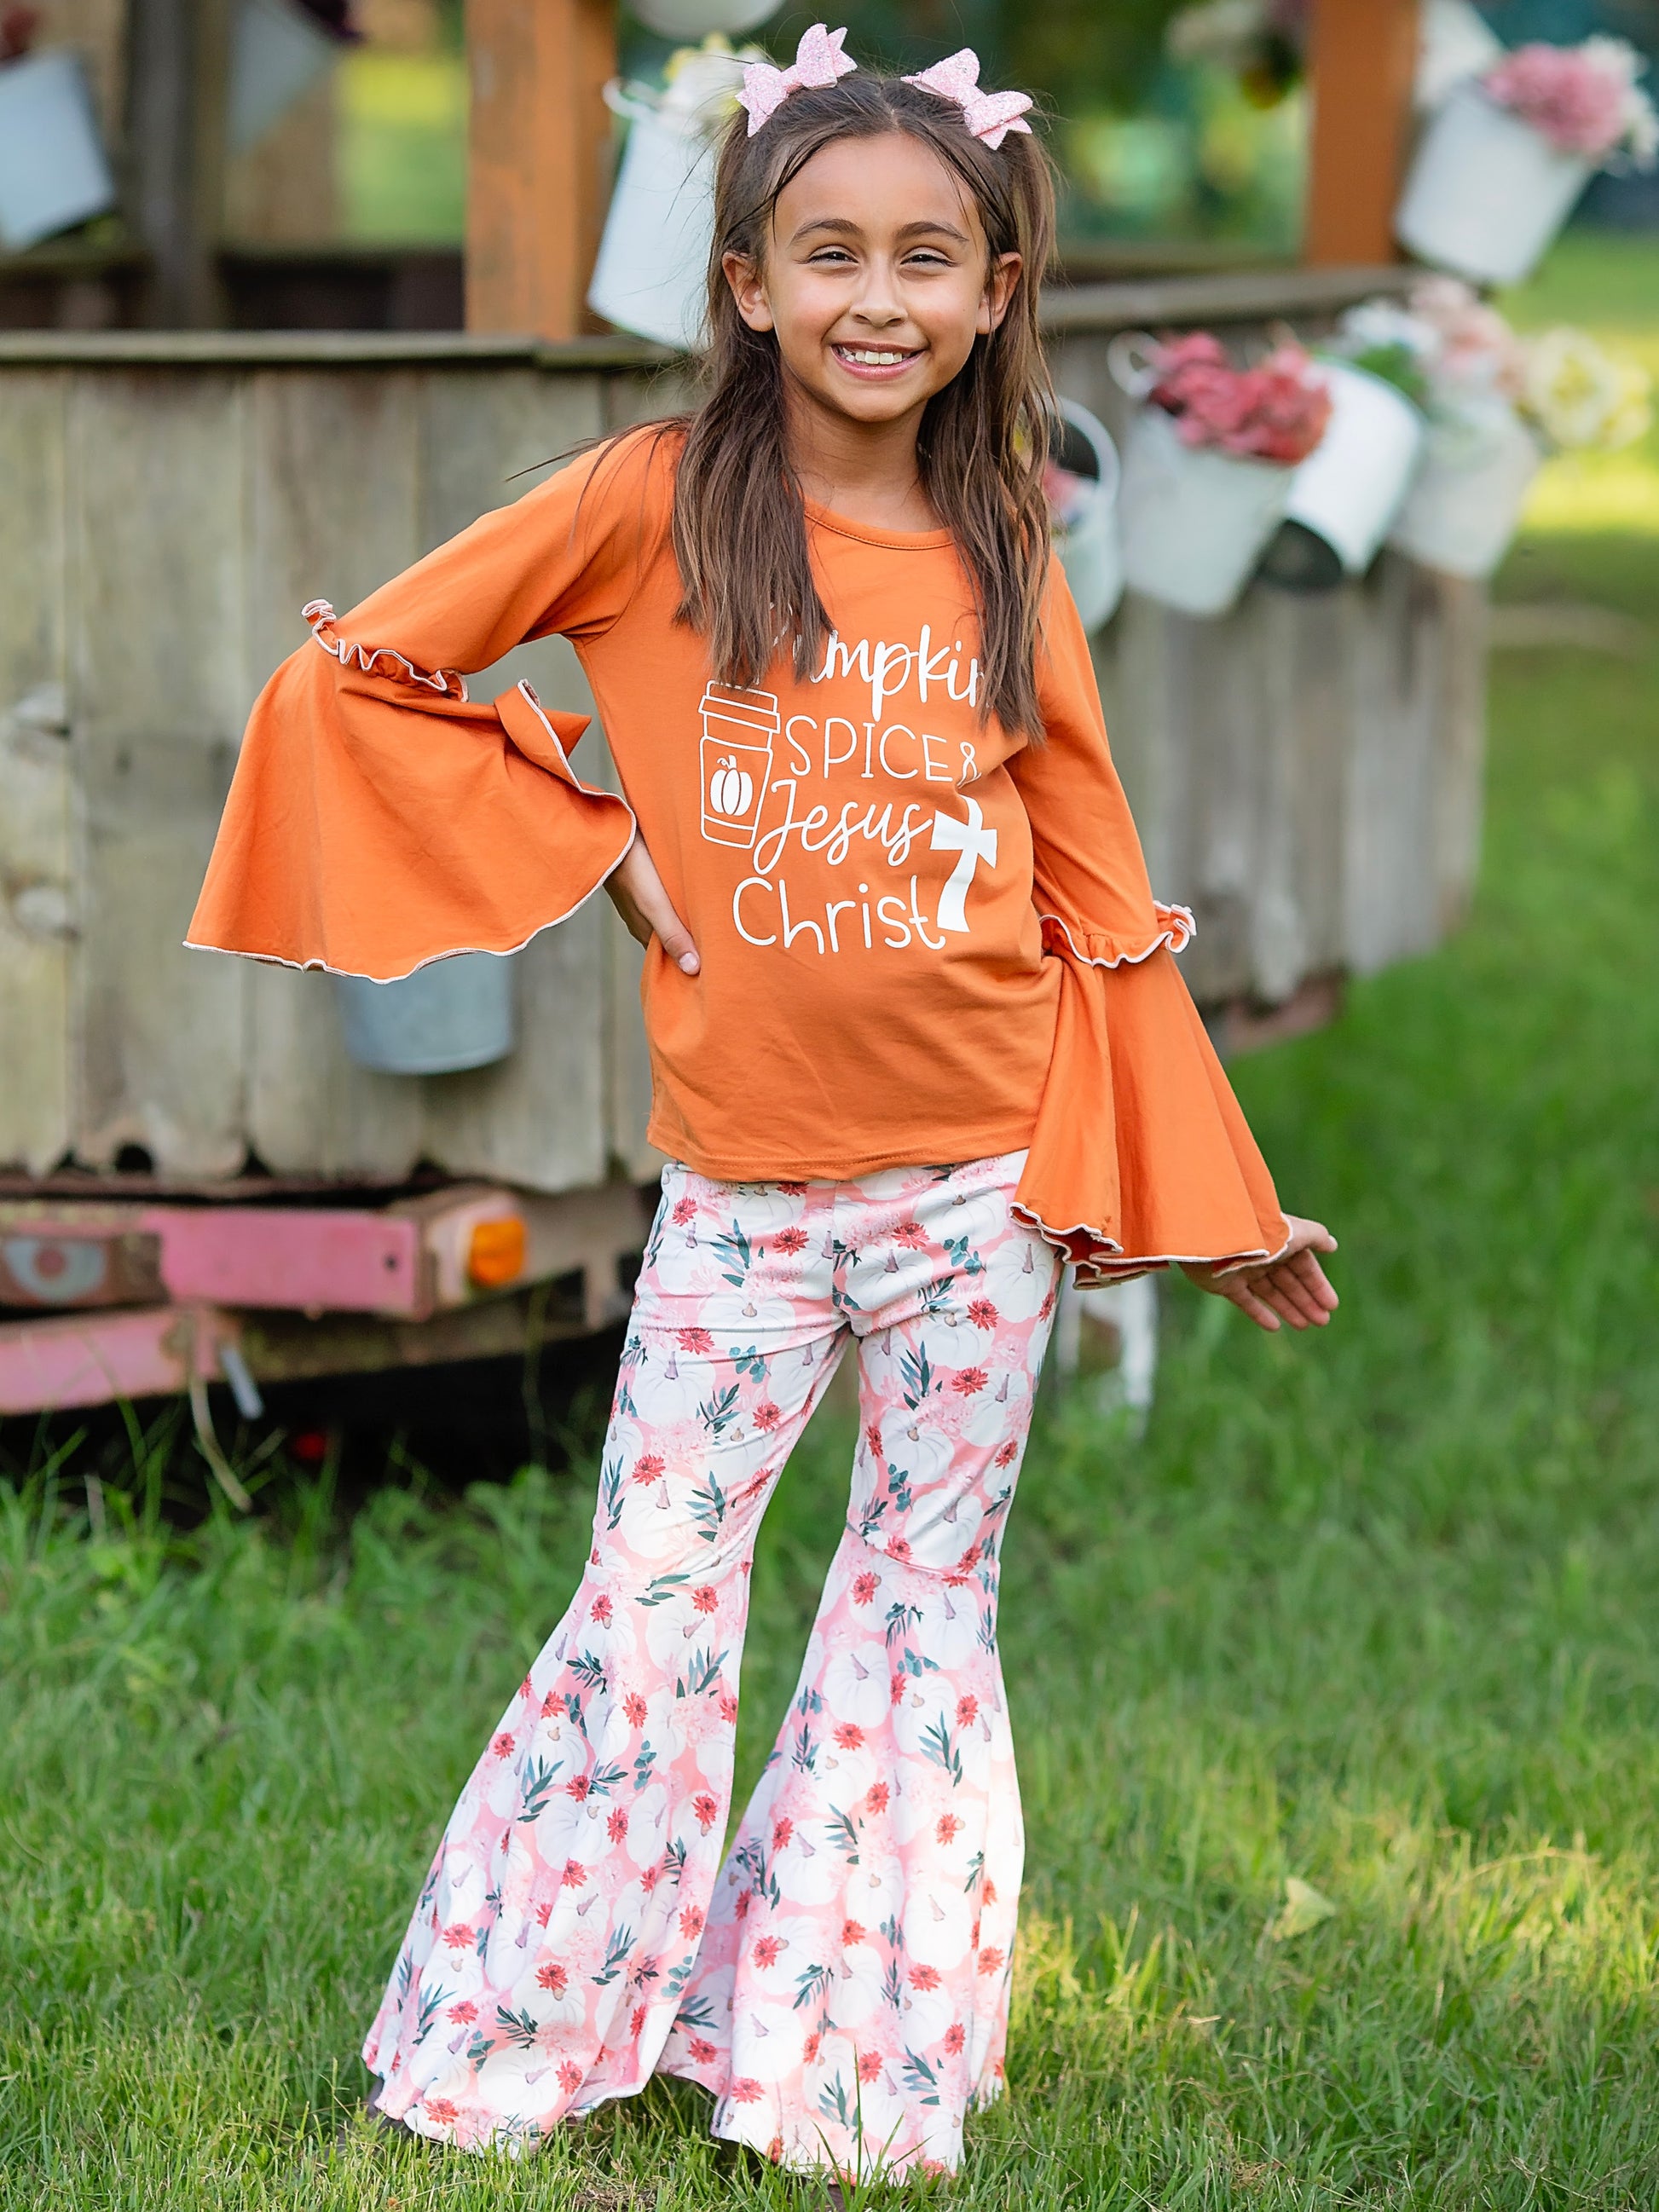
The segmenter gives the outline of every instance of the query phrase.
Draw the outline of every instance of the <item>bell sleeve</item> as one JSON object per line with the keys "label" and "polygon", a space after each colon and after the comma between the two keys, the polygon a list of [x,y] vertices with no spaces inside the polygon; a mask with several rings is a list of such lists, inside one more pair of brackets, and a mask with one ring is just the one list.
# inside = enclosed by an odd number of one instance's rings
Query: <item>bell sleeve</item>
{"label": "bell sleeve", "polygon": [[580,460],[507,507],[489,514],[341,617],[322,599],[303,610],[312,636],[275,672],[253,708],[187,945],[388,981],[458,951],[512,952],[577,910],[623,859],[635,834],[634,814],[623,799],[582,784],[568,759],[587,720],[547,710],[523,682],[489,702],[471,698],[465,679],[526,640],[559,631],[578,637],[603,629],[622,611],[638,572],[645,533],[665,518],[653,512],[657,455],[647,435],[638,435]]}
{"label": "bell sleeve", "polygon": [[1061,966],[1055,1041],[1016,1208],[1075,1265],[1085,1288],[1186,1261],[1233,1267],[1272,1256],[1289,1240],[1273,1182],[1174,960],[1194,933],[1191,913],[1153,901],[1137,833],[1112,761],[1085,634],[1057,569],[1047,605],[1038,669],[1047,742],[1024,747],[1008,763],[1030,820],[1035,856],[1035,895],[1046,953]]}

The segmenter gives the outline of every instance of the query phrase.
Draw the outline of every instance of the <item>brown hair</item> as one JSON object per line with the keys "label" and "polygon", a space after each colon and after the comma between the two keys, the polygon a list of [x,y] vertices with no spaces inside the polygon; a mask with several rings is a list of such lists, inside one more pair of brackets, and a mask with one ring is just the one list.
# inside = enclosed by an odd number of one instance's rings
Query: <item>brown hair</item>
{"label": "brown hair", "polygon": [[1037,290],[1054,246],[1054,191],[1048,159],[1033,137],[1012,132],[994,150],[969,133],[956,103],[901,80],[861,72],[830,87],[793,93],[751,139],[741,110],[727,130],[719,156],[703,370],[709,394],[688,422],[677,474],[672,535],[684,592],[679,617],[707,636],[719,679],[739,686],[759,681],[783,639],[793,635],[796,676],[811,674],[831,624],[811,570],[802,491],[787,453],[782,367],[775,335],[750,330],[738,313],[721,262],[732,252],[763,268],[777,198],[814,155],[835,141],[903,132],[931,148],[963,184],[980,212],[991,257],[1018,252],[1024,264],[1000,328],[977,338],[963,371],[929,402],[919,430],[917,458],[923,489],[955,540],[974,590],[981,632],[981,716],[994,713],[1011,733],[1042,734],[1034,667],[1039,611],[1049,556],[1048,512],[1041,482],[1055,404],[1039,337]]}

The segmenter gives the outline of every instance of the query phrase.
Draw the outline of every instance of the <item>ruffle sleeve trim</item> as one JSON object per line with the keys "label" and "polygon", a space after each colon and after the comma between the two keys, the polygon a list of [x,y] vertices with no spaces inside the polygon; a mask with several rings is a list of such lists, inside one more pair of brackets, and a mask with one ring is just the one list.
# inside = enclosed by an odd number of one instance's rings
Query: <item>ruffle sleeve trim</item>
{"label": "ruffle sleeve trim", "polygon": [[[428,672],[392,647],[374,647],[351,642],[337,635],[336,610],[329,601],[319,599],[307,603],[301,612],[311,629],[313,641],[349,671],[354,667],[362,674],[373,677],[384,674],[426,688],[465,705],[470,696],[464,678],[459,672],[439,670]],[[389,669],[381,669],[382,661],[391,665]]]}
{"label": "ruffle sleeve trim", "polygon": [[1171,955],[1193,933],[1186,910],[1158,907],[1156,928],[1137,943],[1089,935],[1045,916],[1045,942],[1062,969],[1053,1054],[1015,1210],[1077,1267],[1079,1285],[1102,1285],[1184,1262],[1229,1270],[1268,1261],[1290,1238],[1270,1177]]}

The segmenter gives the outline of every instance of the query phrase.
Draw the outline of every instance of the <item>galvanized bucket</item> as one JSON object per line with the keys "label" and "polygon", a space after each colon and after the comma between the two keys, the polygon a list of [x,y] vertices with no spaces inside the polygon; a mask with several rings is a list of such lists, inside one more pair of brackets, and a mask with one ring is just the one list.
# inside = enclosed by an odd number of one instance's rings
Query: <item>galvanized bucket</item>
{"label": "galvanized bucket", "polygon": [[19,252],[112,209],[117,195],[100,140],[79,56],[65,50],[50,50],[0,66],[0,244]]}
{"label": "galvanized bucket", "polygon": [[1425,130],[1413,160],[1395,220],[1395,236],[1419,258],[1480,283],[1510,284],[1527,277],[1561,228],[1593,173],[1590,162],[1556,149],[1533,126],[1498,105],[1476,83],[1464,82],[1453,90]]}
{"label": "galvanized bucket", "polygon": [[357,1065],[379,1072],[412,1076],[463,1072],[490,1065],[509,1054],[516,1040],[512,960],[507,957],[473,951],[435,962],[404,978],[386,983],[348,975],[335,979],[347,1050]]}

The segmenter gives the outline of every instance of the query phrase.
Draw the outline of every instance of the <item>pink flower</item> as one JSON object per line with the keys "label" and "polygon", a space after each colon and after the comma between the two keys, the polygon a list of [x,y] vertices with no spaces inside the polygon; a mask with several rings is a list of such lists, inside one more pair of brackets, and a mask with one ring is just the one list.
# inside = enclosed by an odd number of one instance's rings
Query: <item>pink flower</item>
{"label": "pink flower", "polygon": [[706,1616],[714,1613],[718,1607],[718,1593],[712,1585],[702,1585],[691,1592],[693,1607],[699,1613]]}
{"label": "pink flower", "polygon": [[861,2082],[869,2083],[878,2080],[882,2070],[884,2061],[880,2054],[876,2052],[865,2052],[859,2055],[857,2062],[858,2076]]}
{"label": "pink flower", "polygon": [[937,1820],[935,1832],[937,1839],[941,1845],[949,1846],[961,1832],[963,1823],[954,1814],[945,1814]]}
{"label": "pink flower", "polygon": [[879,1588],[879,1578],[875,1573],[866,1571],[856,1577],[852,1586],[852,1596],[854,1603],[860,1606],[870,1603],[877,1595]]}
{"label": "pink flower", "polygon": [[539,1709],[541,1717],[549,1718],[562,1711],[562,1703],[557,1693],[551,1690],[544,1697]]}
{"label": "pink flower", "polygon": [[623,1699],[624,1714],[630,1725],[635,1728],[642,1726],[647,1717],[647,1708],[645,1698],[635,1692],[629,1692]]}
{"label": "pink flower", "polygon": [[621,1842],[625,1839],[628,1830],[628,1815],[623,1808],[619,1807],[612,1809],[607,1819],[607,1834],[611,1842]]}
{"label": "pink flower", "polygon": [[776,1429],[782,1419],[781,1409],[769,1399],[758,1404],[751,1409],[751,1419],[756,1428],[765,1434]]}
{"label": "pink flower", "polygon": [[963,1727],[970,1725],[978,1717],[979,1709],[977,1700],[973,1695],[964,1695],[958,1699],[956,1709],[957,1725]]}
{"label": "pink flower", "polygon": [[441,1940],[447,1946],[458,1952],[471,1947],[476,1940],[476,1931],[471,1924],[459,1922],[449,1925],[442,1930]]}
{"label": "pink flower", "polygon": [[644,1454],[636,1462],[632,1473],[632,1480],[641,1485],[651,1483],[662,1476],[665,1465],[660,1455],[654,1454]]}
{"label": "pink flower", "polygon": [[803,2062],[808,2065],[817,2064],[821,2047],[821,2034],[815,2031],[805,2039],[802,2048]]}
{"label": "pink flower", "polygon": [[793,1820],[785,1815],[774,1821],[772,1831],[772,1843],[775,1850],[781,1850],[787,1846],[792,1839],[793,1832]]}
{"label": "pink flower", "polygon": [[867,1810],[873,1814],[878,1814],[886,1810],[890,1801],[890,1790],[887,1784],[878,1782],[866,1793],[865,1802]]}
{"label": "pink flower", "polygon": [[751,1948],[752,1956],[757,1966],[763,1970],[770,1968],[776,1963],[783,1950],[782,1942],[775,1936],[766,1936],[757,1939]]}
{"label": "pink flower", "polygon": [[761,2100],[763,2094],[761,2084],[751,2077],[744,2076],[738,2079],[732,2083],[729,2094],[732,2101],[740,2104],[751,2104]]}
{"label": "pink flower", "polygon": [[927,1243],[927,1232],[919,1221],[910,1218],[899,1224],[892,1232],[895,1242],[911,1249],[922,1249]]}
{"label": "pink flower", "polygon": [[691,1354],[705,1354],[712,1352],[714,1347],[714,1340],[709,1331],[701,1327],[687,1327],[677,1331],[677,1340],[681,1350]]}
{"label": "pink flower", "polygon": [[963,2051],[965,2042],[965,2033],[962,2025],[953,2023],[944,2038],[944,2048],[947,2053],[953,2056],[958,2054]]}
{"label": "pink flower", "polygon": [[549,1925],[553,1908],[550,1901],[544,1901],[536,1905],[535,1917],[539,1925],[544,1929]]}
{"label": "pink flower", "polygon": [[1004,1963],[1004,1952],[999,1948],[992,1946],[983,1948],[979,1951],[977,1963],[979,1972],[983,1975],[997,1972]]}
{"label": "pink flower", "polygon": [[890,1677],[890,1703],[896,1706],[901,1701],[904,1693],[905,1683],[903,1675],[895,1671]]}
{"label": "pink flower", "polygon": [[428,2097],[423,2100],[423,2109],[428,2118],[435,2124],[444,2126],[453,2125],[459,2117],[459,2107],[451,2100],[440,2097]]}
{"label": "pink flower", "polygon": [[683,1197],[676,1202],[672,1212],[672,1219],[677,1225],[684,1226],[695,1218],[696,1211],[696,1202],[688,1197]]}
{"label": "pink flower", "polygon": [[581,2085],[583,2078],[582,2069],[572,2061],[567,2060],[561,2063],[557,2070],[557,2077],[561,2088],[568,2094],[574,2094]]}
{"label": "pink flower", "polygon": [[574,1888],[585,1886],[588,1879],[588,1870],[579,1862],[573,1858],[567,1860],[560,1878],[562,1887]]}
{"label": "pink flower", "polygon": [[985,1389],[989,1379],[988,1371],[983,1367],[971,1366],[957,1371],[952,1378],[951,1387],[958,1395],[976,1395]]}
{"label": "pink flower", "polygon": [[556,1962],[546,1962],[538,1968],[536,1978],[538,1985],[556,1995],[562,1994],[568,1986],[568,1976],[567,1967]]}
{"label": "pink flower", "polygon": [[692,1810],[705,1834],[719,1816],[720,1808],[717,1800],[711,1795],[703,1792],[694,1798]]}
{"label": "pink flower", "polygon": [[790,1226],[779,1232],[770,1240],[774,1252],[792,1255],[799,1253],[805,1249],[809,1240],[805,1231],[798,1226]]}
{"label": "pink flower", "polygon": [[602,1593],[594,1600],[591,1610],[592,1619],[603,1626],[608,1626],[613,1616],[612,1604],[609,1596]]}
{"label": "pink flower", "polygon": [[883,1455],[883,1441],[881,1430],[878,1423],[872,1422],[867,1425],[865,1431],[865,1440],[871,1453],[878,1458]]}
{"label": "pink flower", "polygon": [[591,1784],[589,1777],[584,1774],[574,1777],[565,1786],[567,1794],[578,1802],[584,1802],[589,1794]]}
{"label": "pink flower", "polygon": [[902,1537],[894,1536],[888,1540],[886,1550],[889,1557],[901,1563],[908,1562],[911,1556],[911,1547],[908,1540]]}
{"label": "pink flower", "polygon": [[1602,161],[1628,138],[1639,161],[1651,128],[1650,107],[1633,82],[1640,64],[1625,41],[1595,37],[1571,48],[1534,41],[1505,55],[1481,80],[1488,96],[1536,130],[1559,151],[1596,164]]}
{"label": "pink flower", "polygon": [[722,1691],[717,1702],[721,1720],[729,1724],[735,1724],[738,1714],[738,1705],[737,1698],[728,1692]]}
{"label": "pink flower", "polygon": [[997,1893],[994,1883],[988,1878],[982,1881],[981,1893],[981,1903],[988,1906],[995,1903],[997,1896]]}
{"label": "pink flower", "polygon": [[515,1740],[512,1733],[502,1731],[493,1739],[490,1747],[493,1757],[503,1759],[512,1756],[515,1747]]}
{"label": "pink flower", "polygon": [[469,2024],[477,2017],[477,2007],[470,2001],[463,2000],[448,2008],[448,2017],[462,2024]]}
{"label": "pink flower", "polygon": [[967,1309],[967,1318],[974,1327],[982,1328],[995,1328],[1000,1320],[1000,1312],[994,1303],[986,1297],[971,1300]]}
{"label": "pink flower", "polygon": [[678,1924],[682,1934],[689,1940],[696,1939],[700,1934],[705,1923],[705,1915],[699,1907],[690,1906],[682,1911],[678,1917]]}
{"label": "pink flower", "polygon": [[838,1724],[834,1730],[834,1741],[838,1747],[847,1749],[861,1748],[865,1740],[863,1729],[858,1725],[849,1723]]}
{"label": "pink flower", "polygon": [[647,2008],[641,2005],[635,2009],[630,2016],[629,2031],[630,2039],[637,2039],[647,2019]]}
{"label": "pink flower", "polygon": [[695,2062],[700,2064],[712,2063],[718,2057],[717,2047],[702,2038],[692,2037],[689,2039],[689,2050]]}
{"label": "pink flower", "polygon": [[930,1965],[922,1964],[911,1967],[908,1978],[911,1985],[919,1991],[928,1992],[940,1986],[941,1978],[938,1970]]}
{"label": "pink flower", "polygon": [[1329,394],[1306,355],[1294,346],[1281,346],[1256,368],[1241,371],[1231,367],[1218,340],[1208,332],[1195,332],[1160,344],[1156,354],[1157,379],[1148,396],[1174,418],[1177,435],[1184,445],[1291,465],[1308,457],[1322,438],[1332,409]]}
{"label": "pink flower", "polygon": [[1019,1444],[1017,1439],[1009,1439],[1000,1447],[994,1456],[994,1463],[999,1469],[1004,1469],[1014,1463],[1019,1454]]}
{"label": "pink flower", "polygon": [[866,1931],[862,1923],[850,1918],[844,1921],[840,1940],[843,1948],[848,1948],[863,1943],[866,1939]]}

